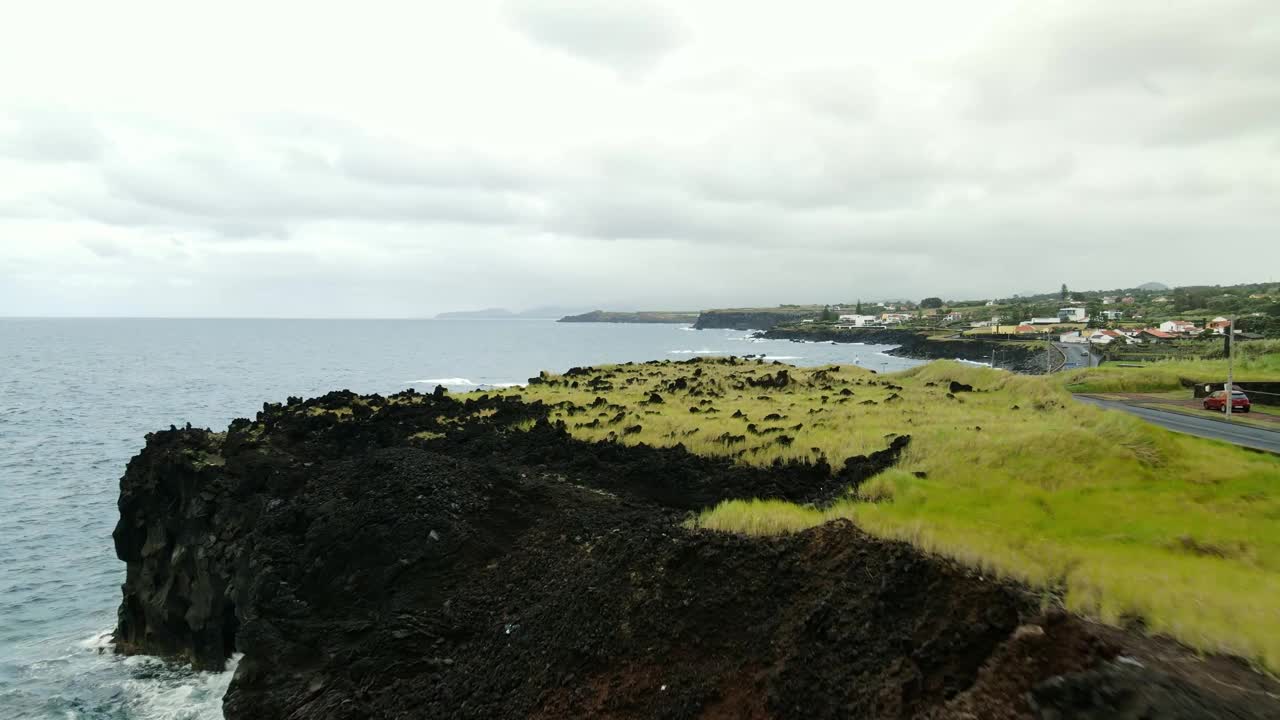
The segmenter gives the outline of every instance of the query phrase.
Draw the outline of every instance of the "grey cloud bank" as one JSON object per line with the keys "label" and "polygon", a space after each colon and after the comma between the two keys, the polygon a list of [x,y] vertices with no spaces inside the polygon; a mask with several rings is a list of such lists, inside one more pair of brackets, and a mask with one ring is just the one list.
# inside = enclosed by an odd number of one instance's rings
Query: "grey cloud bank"
{"label": "grey cloud bank", "polygon": [[[882,9],[816,1],[769,8],[727,2],[561,3],[526,0],[445,10],[395,2],[340,16],[296,7],[255,17],[255,33],[278,44],[247,42],[214,73],[194,31],[131,3],[96,20],[111,42],[89,35],[43,68],[30,60],[60,27],[58,7],[31,7],[0,31],[0,315],[419,316],[466,307],[547,305],[682,308],[931,295],[978,297],[1039,288],[1128,286],[1152,279],[1177,284],[1273,280],[1280,263],[1280,9],[1271,2],[905,3]],[[252,6],[233,3],[207,32],[243,33]],[[159,29],[174,48],[189,40],[192,52],[151,56],[144,41]],[[307,17],[312,33],[289,33],[293,17]]]}

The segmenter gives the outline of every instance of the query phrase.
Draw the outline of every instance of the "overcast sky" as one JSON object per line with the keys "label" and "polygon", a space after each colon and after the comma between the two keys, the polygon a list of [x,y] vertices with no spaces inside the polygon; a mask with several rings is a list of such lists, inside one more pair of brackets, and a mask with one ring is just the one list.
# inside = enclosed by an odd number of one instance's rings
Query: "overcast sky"
{"label": "overcast sky", "polygon": [[0,315],[404,317],[477,307],[572,306],[669,309],[935,295],[970,298],[1055,288],[1280,280],[1280,5],[1275,0],[853,1],[634,0],[469,2],[299,2],[41,2],[14,5],[0,24]]}

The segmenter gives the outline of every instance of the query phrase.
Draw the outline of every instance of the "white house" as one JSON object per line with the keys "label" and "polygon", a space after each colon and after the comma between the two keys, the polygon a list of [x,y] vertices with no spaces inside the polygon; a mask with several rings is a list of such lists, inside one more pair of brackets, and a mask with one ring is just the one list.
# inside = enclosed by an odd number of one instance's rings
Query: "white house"
{"label": "white house", "polygon": [[943,320],[946,322],[954,322],[959,321],[963,319],[963,315],[958,312],[951,312],[944,316]]}
{"label": "white house", "polygon": [[1197,331],[1195,324],[1191,322],[1182,320],[1171,320],[1163,322],[1159,325],[1159,329],[1164,332],[1174,334],[1179,334],[1192,333]]}
{"label": "white house", "polygon": [[1065,333],[1060,336],[1060,342],[1065,343],[1086,343],[1090,340],[1079,331],[1070,331],[1072,332]]}
{"label": "white house", "polygon": [[869,325],[873,325],[878,324],[878,318],[873,315],[843,314],[838,317],[839,324],[855,327],[865,327]]}
{"label": "white house", "polygon": [[1058,312],[1058,320],[1064,322],[1085,322],[1087,319],[1087,314],[1084,307],[1067,307],[1065,308],[1060,308]]}
{"label": "white house", "polygon": [[1027,323],[1034,325],[1039,325],[1056,324],[1061,322],[1060,318],[1054,317],[1032,317]]}
{"label": "white house", "polygon": [[1104,320],[1113,321],[1123,319],[1125,315],[1124,311],[1112,310],[1107,310],[1100,313]]}
{"label": "white house", "polygon": [[1123,342],[1127,344],[1132,344],[1137,342],[1119,331],[1106,329],[1094,331],[1088,338],[1091,344],[1107,345],[1113,342]]}

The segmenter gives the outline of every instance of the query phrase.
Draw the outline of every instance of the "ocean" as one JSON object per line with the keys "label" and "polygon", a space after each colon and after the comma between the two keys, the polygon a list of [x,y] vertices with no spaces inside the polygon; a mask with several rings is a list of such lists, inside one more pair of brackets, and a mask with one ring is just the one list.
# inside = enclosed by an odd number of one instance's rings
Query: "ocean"
{"label": "ocean", "polygon": [[454,391],[522,383],[539,372],[600,363],[755,354],[799,365],[854,363],[879,371],[901,370],[918,362],[884,355],[887,346],[817,344],[753,339],[741,331],[695,329],[677,325],[570,324],[543,320],[254,320],[0,319],[0,718],[202,720],[221,718],[221,699],[232,673],[200,673],[153,658],[116,656],[109,641],[125,571],[112,546],[119,478],[149,431],[187,423],[221,430],[235,417],[252,417],[265,401],[282,401],[290,395],[310,397],[335,389],[388,394],[412,387],[427,392],[440,383]]}

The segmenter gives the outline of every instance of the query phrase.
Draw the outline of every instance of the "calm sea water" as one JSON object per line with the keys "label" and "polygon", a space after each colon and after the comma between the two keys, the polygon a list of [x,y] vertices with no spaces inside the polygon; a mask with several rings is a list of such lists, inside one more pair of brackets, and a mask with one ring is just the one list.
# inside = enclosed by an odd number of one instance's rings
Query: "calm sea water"
{"label": "calm sea water", "polygon": [[387,394],[411,387],[426,391],[439,382],[454,390],[521,382],[543,369],[561,371],[575,365],[655,359],[685,359],[698,355],[762,354],[796,364],[855,363],[878,370],[898,370],[916,363],[883,355],[881,346],[814,344],[751,340],[746,333],[665,325],[562,324],[537,320],[360,321],[0,319],[0,718],[220,719],[220,703],[231,673],[198,673],[151,658],[121,658],[111,653],[110,638],[125,568],[115,557],[110,534],[117,519],[118,479],[148,431],[185,423],[221,429],[236,417],[251,417],[265,401],[283,401],[288,395],[314,396],[336,388]]}

